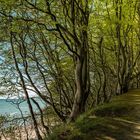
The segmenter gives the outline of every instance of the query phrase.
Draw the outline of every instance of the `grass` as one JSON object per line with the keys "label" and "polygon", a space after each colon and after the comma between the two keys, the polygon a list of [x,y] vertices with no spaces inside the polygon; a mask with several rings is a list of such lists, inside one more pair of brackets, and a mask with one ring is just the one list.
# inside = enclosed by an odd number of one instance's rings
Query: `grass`
{"label": "grass", "polygon": [[132,91],[131,91],[126,94],[113,98],[111,102],[99,106],[90,111],[89,112],[82,115],[77,119],[75,123],[68,124],[62,125],[55,127],[53,133],[50,135],[49,140],[140,140],[140,90],[134,90]]}

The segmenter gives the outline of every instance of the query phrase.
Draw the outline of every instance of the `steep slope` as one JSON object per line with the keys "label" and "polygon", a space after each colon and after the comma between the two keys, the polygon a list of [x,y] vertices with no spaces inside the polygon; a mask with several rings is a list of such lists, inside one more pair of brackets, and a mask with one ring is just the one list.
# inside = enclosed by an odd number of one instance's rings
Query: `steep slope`
{"label": "steep slope", "polygon": [[101,105],[96,108],[93,110],[81,116],[75,123],[66,125],[64,126],[59,126],[55,128],[53,133],[52,134],[49,139],[52,140],[140,140],[140,90],[138,89],[136,90],[132,90],[127,93],[117,97],[113,98],[111,102],[107,104]]}

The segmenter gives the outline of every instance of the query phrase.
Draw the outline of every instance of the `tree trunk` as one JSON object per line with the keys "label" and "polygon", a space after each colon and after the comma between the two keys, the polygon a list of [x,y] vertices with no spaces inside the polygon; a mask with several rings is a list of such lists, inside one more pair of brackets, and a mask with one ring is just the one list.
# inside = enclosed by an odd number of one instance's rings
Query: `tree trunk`
{"label": "tree trunk", "polygon": [[13,33],[11,32],[10,40],[11,42],[11,46],[13,58],[15,65],[17,71],[19,75],[21,81],[22,87],[26,97],[28,105],[32,120],[33,120],[34,128],[36,135],[38,139],[39,140],[43,140],[41,136],[39,131],[37,122],[33,111],[33,107],[32,107],[30,99],[26,88],[25,82],[23,77],[24,77],[21,72],[19,68],[18,63],[16,56],[14,47],[13,43],[13,39],[12,36],[13,38]]}
{"label": "tree trunk", "polygon": [[77,52],[79,56],[79,57],[76,58],[76,63],[75,74],[76,88],[76,92],[74,100],[74,102],[70,116],[70,120],[73,121],[81,114],[85,111],[86,100],[87,100],[89,93],[89,70],[88,66],[89,68],[88,61],[88,45],[87,32],[85,31],[83,31],[82,38],[83,36],[82,45],[77,51]]}

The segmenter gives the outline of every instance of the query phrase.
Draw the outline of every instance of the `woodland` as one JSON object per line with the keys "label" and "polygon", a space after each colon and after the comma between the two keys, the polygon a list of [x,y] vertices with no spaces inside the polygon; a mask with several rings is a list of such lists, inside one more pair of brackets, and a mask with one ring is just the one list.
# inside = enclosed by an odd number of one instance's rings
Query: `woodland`
{"label": "woodland", "polygon": [[[86,140],[90,140],[90,138],[86,139],[79,138],[67,138],[69,131],[63,133],[65,129],[72,128],[75,130],[76,136],[81,134],[71,126],[76,124],[80,117],[85,115],[90,116],[89,113],[96,108],[106,105],[111,104],[110,101],[115,98],[121,97],[127,98],[128,90],[140,88],[140,0],[0,0],[0,87],[0,94],[11,94],[18,97],[20,92],[23,93],[27,101],[30,112],[30,118],[33,125],[32,131],[33,130],[36,138],[34,140]],[[36,101],[32,98],[30,98],[30,92],[33,92],[46,103],[46,108],[42,109]],[[31,140],[28,134],[29,124],[26,123],[26,118],[22,117],[24,121],[23,126],[26,135],[25,135],[24,139]],[[54,128],[60,126],[61,134],[57,137],[52,136]],[[39,119],[34,112],[31,101],[39,108]],[[1,136],[3,133],[8,138],[7,133],[17,133],[17,129],[10,130],[6,133],[2,130]],[[11,140],[22,140],[23,138],[16,136],[14,138],[10,135]],[[66,127],[61,129],[62,125]],[[86,124],[91,122],[85,121]],[[132,101],[130,96],[129,101]],[[104,113],[102,117],[106,116]],[[2,119],[0,119],[0,126]],[[98,120],[102,122],[104,120]],[[105,140],[110,140],[109,138]],[[118,138],[117,140],[122,140]]]}

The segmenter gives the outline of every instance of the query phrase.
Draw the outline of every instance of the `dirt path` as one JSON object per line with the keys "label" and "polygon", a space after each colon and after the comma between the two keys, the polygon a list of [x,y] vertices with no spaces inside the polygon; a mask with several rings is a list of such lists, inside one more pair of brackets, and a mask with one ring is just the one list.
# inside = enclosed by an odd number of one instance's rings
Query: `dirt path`
{"label": "dirt path", "polygon": [[[112,115],[102,116],[97,116],[97,118],[100,117],[101,123],[98,124],[95,131],[94,129],[92,132],[92,137],[90,133],[89,138],[87,135],[87,140],[140,140],[140,90],[132,90],[127,93],[112,100],[112,103],[117,103],[116,107],[119,106],[121,106],[123,103],[123,108],[124,106],[130,108],[132,108],[131,109],[127,111],[123,110],[124,111],[124,115],[121,110],[121,113],[123,114],[119,115],[111,116]],[[111,109],[111,106],[110,107]]]}

